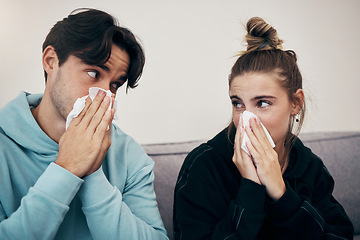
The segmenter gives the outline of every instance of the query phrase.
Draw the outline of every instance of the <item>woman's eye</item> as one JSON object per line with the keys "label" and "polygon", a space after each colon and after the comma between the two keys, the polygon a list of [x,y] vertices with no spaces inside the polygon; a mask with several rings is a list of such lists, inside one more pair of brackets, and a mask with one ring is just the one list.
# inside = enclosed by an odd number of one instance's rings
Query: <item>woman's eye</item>
{"label": "woman's eye", "polygon": [[88,71],[87,74],[91,77],[96,79],[98,76],[98,72],[96,71]]}
{"label": "woman's eye", "polygon": [[235,108],[239,109],[242,108],[243,104],[239,102],[233,101],[232,104]]}
{"label": "woman's eye", "polygon": [[264,101],[262,100],[258,102],[258,107],[263,108],[267,107],[271,105],[268,101]]}

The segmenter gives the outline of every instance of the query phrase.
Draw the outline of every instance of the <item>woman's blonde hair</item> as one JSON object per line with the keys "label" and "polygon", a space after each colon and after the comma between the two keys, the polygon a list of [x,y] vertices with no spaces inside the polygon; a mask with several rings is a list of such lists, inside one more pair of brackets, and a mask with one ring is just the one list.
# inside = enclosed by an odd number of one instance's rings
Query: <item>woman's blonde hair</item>
{"label": "woman's blonde hair", "polygon": [[[302,89],[302,76],[297,65],[297,57],[294,51],[290,50],[283,50],[282,44],[283,40],[279,39],[277,32],[274,28],[259,17],[252,17],[247,23],[246,27],[247,33],[245,37],[247,44],[247,49],[239,54],[237,59],[231,70],[231,72],[228,78],[229,84],[229,90],[233,79],[237,76],[252,72],[275,73],[275,74],[288,94],[289,100],[294,103],[302,106],[300,111],[296,118],[297,123],[297,127],[294,132],[295,116],[292,116],[287,137],[286,136],[285,146],[288,151],[299,133],[302,126],[305,114],[305,100],[297,98],[295,94],[298,89]],[[234,125],[232,121],[229,127],[229,133],[234,129]]]}

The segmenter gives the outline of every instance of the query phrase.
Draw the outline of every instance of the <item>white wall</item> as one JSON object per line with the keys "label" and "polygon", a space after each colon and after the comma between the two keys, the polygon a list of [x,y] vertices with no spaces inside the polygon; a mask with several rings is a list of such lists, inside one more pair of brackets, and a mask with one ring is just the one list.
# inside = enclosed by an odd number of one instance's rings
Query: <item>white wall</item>
{"label": "white wall", "polygon": [[260,0],[255,1],[233,0],[185,0],[179,1],[171,0],[99,1],[71,0],[55,1],[0,0],[0,108],[23,90],[34,93],[42,92],[44,88],[43,70],[41,64],[41,45],[51,27],[77,7],[92,7],[102,9],[116,16],[123,25],[130,28],[143,42],[147,59],[145,70],[139,86],[126,95],[123,89],[118,93],[118,125],[141,143],[177,142],[178,141],[210,138],[227,125],[231,115],[231,106],[228,96],[227,77],[234,60],[233,55],[244,48],[242,41],[244,34],[242,26],[252,16],[261,16],[277,29],[280,37],[285,40],[284,46],[295,50],[298,55],[299,66],[303,74],[305,89],[309,101],[308,116],[303,131],[360,131],[360,113],[358,105],[360,54],[360,37],[358,24],[360,23],[360,0],[325,0],[321,1],[305,0],[300,1]]}

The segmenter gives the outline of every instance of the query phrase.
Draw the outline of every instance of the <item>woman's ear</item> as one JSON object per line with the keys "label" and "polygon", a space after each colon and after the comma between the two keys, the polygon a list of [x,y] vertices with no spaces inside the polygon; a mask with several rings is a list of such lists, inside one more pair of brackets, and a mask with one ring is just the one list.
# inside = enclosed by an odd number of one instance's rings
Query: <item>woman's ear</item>
{"label": "woman's ear", "polygon": [[305,97],[304,93],[302,89],[298,89],[294,94],[293,98],[294,100],[292,107],[292,109],[291,114],[294,115],[298,114],[301,110],[303,106]]}
{"label": "woman's ear", "polygon": [[54,47],[50,45],[51,46],[47,46],[43,52],[42,57],[42,62],[44,71],[47,73],[48,78],[52,76],[54,71],[57,69],[59,61],[56,53]]}

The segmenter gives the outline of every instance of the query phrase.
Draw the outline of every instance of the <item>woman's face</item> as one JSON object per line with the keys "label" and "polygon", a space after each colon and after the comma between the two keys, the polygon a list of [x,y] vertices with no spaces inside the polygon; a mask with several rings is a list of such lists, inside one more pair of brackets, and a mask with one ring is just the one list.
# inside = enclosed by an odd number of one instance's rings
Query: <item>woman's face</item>
{"label": "woman's face", "polygon": [[267,73],[251,72],[235,77],[232,81],[230,87],[230,97],[233,106],[232,117],[236,128],[238,125],[240,113],[246,110],[252,112],[259,117],[262,123],[267,129],[275,142],[276,146],[284,146],[284,141],[289,129],[289,125],[291,117],[299,112],[300,108],[290,101],[286,90],[281,85],[280,80],[276,77],[275,73]]}

